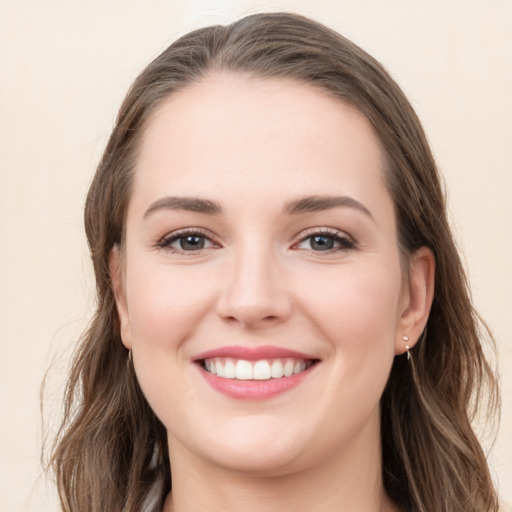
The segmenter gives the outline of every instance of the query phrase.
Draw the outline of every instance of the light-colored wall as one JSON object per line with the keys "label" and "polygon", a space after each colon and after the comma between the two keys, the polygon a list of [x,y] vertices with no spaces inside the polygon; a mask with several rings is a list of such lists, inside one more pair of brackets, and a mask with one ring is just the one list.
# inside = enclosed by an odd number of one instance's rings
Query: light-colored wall
{"label": "light-colored wall", "polygon": [[477,305],[499,339],[504,405],[501,431],[491,457],[502,496],[512,503],[512,40],[512,1],[508,0],[296,0],[292,1],[224,0],[73,0],[0,0],[0,461],[0,511],[7,512],[22,510],[45,512],[57,510],[54,492],[40,479],[39,454],[42,437],[39,403],[39,387],[46,369],[54,359],[54,368],[46,390],[47,420],[54,427],[67,359],[73,343],[89,317],[95,297],[82,223],[84,196],[123,95],[138,71],[180,34],[200,25],[230,21],[247,13],[266,10],[291,10],[315,17],[343,33],[381,60],[407,93],[423,121],[447,182],[453,224],[466,258]]}

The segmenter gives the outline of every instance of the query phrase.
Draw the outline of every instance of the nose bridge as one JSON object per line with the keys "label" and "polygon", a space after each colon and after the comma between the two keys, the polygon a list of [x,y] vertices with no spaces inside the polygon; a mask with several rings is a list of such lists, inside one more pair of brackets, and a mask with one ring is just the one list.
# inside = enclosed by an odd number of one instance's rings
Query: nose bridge
{"label": "nose bridge", "polygon": [[253,327],[275,323],[285,320],[289,316],[291,309],[291,302],[277,257],[270,244],[264,244],[252,238],[233,250],[233,254],[227,269],[226,281],[219,300],[219,313],[223,318],[238,322],[248,327]]}

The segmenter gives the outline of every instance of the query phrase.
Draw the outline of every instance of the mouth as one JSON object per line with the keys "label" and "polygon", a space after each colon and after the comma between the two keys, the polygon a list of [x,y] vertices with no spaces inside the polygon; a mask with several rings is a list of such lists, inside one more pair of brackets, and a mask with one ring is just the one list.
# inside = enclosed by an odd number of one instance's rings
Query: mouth
{"label": "mouth", "polygon": [[201,359],[198,364],[207,372],[221,378],[248,381],[252,380],[263,381],[274,379],[280,379],[297,375],[305,371],[315,364],[318,360],[295,358],[262,359],[253,361],[249,360],[241,359],[218,357]]}
{"label": "mouth", "polygon": [[277,347],[252,347],[230,346],[209,351],[198,355],[193,361],[199,369],[206,382],[215,390],[231,398],[250,400],[258,400],[270,398],[294,388],[306,379],[320,360],[310,355]]}

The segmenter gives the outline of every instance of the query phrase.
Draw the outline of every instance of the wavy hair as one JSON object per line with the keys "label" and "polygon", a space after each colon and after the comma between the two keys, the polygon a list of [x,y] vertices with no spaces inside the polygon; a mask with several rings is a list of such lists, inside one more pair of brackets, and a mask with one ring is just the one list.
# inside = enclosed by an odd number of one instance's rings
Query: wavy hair
{"label": "wavy hair", "polygon": [[426,245],[434,254],[436,263],[435,294],[426,330],[412,352],[412,365],[403,357],[396,357],[381,402],[382,470],[385,490],[402,510],[418,512],[489,512],[498,510],[498,501],[484,452],[471,426],[476,413],[483,408],[493,418],[500,407],[497,380],[483,352],[482,339],[493,339],[473,307],[463,266],[448,224],[442,182],[420,122],[404,94],[380,64],[355,44],[315,21],[290,13],[250,15],[228,26],[214,26],[193,31],[174,42],[139,75],[126,96],[88,194],[85,209],[85,226],[96,278],[98,308],[74,358],[66,390],[63,419],[49,464],[55,471],[62,507],[67,512],[139,512],[156,495],[158,507],[171,488],[171,467],[168,454],[166,432],[144,398],[120,338],[119,325],[108,261],[112,248],[123,241],[124,222],[141,136],[150,118],[168,96],[218,71],[260,78],[281,78],[318,87],[334,98],[353,105],[370,121],[382,144],[386,160],[385,179],[395,207],[399,245],[404,266],[415,250]]}

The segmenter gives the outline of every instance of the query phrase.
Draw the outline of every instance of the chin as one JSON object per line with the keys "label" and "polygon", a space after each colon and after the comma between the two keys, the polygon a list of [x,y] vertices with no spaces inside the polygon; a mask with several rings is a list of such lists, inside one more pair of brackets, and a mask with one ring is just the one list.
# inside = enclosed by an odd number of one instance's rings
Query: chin
{"label": "chin", "polygon": [[303,455],[299,449],[295,454],[288,450],[283,450],[272,446],[268,446],[263,449],[255,449],[248,446],[236,446],[231,449],[223,446],[218,453],[209,453],[213,464],[226,470],[242,474],[263,477],[274,477],[292,473],[299,470],[306,465],[301,461]]}
{"label": "chin", "polygon": [[[257,419],[246,417],[233,420],[222,428],[209,430],[207,438],[201,445],[189,448],[197,457],[214,466],[230,471],[261,476],[274,476],[286,474],[300,469],[304,464],[304,447],[308,445],[304,431],[297,430],[298,424],[285,424],[281,421],[266,417]],[[172,460],[173,447],[170,446]]]}

